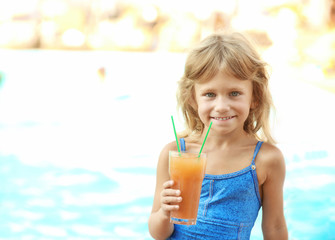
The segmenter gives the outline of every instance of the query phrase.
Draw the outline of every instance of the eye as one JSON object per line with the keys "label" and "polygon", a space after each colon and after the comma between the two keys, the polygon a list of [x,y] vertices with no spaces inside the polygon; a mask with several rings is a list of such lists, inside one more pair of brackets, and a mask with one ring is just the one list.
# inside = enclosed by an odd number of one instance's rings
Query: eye
{"label": "eye", "polygon": [[229,94],[234,97],[241,95],[240,94],[240,92],[236,91],[234,91]]}
{"label": "eye", "polygon": [[215,94],[210,92],[205,94],[206,97],[211,97],[209,98],[215,97]]}

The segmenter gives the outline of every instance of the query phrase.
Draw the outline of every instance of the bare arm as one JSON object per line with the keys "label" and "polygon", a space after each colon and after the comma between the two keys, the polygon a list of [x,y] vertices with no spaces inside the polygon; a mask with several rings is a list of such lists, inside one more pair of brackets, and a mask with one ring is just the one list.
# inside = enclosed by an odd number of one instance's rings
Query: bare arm
{"label": "bare arm", "polygon": [[267,176],[265,181],[263,185],[263,203],[262,207],[263,209],[262,228],[263,232],[264,240],[288,240],[288,233],[284,215],[283,206],[283,187],[285,176],[285,163],[284,159],[280,150],[273,146],[270,146],[267,148],[268,152],[264,155],[267,157],[266,164],[267,172]]}
{"label": "bare arm", "polygon": [[148,221],[149,231],[152,237],[157,240],[164,239],[168,238],[174,231],[174,225],[170,221],[170,212],[173,210],[177,210],[179,207],[177,203],[181,201],[180,192],[179,190],[170,189],[173,184],[174,183],[168,179],[170,179],[168,170],[169,164],[169,150],[175,150],[174,145],[176,144],[168,144],[162,151],[160,155],[157,167],[156,187],[155,192],[153,205],[151,214]]}

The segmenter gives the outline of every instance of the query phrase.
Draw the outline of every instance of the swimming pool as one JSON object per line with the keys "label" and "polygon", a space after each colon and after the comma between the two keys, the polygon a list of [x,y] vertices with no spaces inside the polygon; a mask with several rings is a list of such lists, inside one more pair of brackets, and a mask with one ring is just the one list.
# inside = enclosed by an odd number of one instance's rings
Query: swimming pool
{"label": "swimming pool", "polygon": [[[147,219],[150,213],[154,190],[156,161],[162,145],[174,138],[169,115],[175,115],[176,126],[181,130],[182,124],[175,111],[175,84],[182,72],[185,55],[168,53],[77,52],[47,51],[2,51],[0,65],[4,78],[0,88],[0,239],[35,239],[151,239],[147,230]],[[295,79],[282,79],[281,73],[274,72],[273,89],[278,121],[274,130],[287,163],[287,174],[285,186],[285,213],[291,239],[335,239],[335,155],[332,141],[334,116],[330,107],[335,101],[335,96]],[[252,233],[252,239],[262,239],[259,218]],[[102,66],[107,72],[104,77],[96,73]]]}

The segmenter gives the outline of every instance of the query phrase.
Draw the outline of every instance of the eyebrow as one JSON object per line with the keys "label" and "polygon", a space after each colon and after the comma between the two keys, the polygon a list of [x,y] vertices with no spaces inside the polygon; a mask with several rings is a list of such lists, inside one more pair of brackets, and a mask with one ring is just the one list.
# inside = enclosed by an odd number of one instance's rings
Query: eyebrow
{"label": "eyebrow", "polygon": [[[211,88],[206,88],[202,89],[199,89],[200,93],[215,92],[219,91],[217,90],[219,89]],[[229,91],[227,92],[236,91],[243,92],[246,90],[240,87],[233,87],[231,88],[225,89]]]}
{"label": "eyebrow", "polygon": [[203,88],[205,89],[200,89],[201,94],[202,93],[207,92],[216,92],[217,90],[213,88]]}

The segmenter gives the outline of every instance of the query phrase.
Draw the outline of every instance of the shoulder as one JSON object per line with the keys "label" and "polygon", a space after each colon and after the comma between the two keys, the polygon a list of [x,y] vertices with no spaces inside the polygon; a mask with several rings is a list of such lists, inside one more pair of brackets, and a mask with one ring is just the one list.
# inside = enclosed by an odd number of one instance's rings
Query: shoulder
{"label": "shoulder", "polygon": [[175,141],[170,141],[172,142],[167,143],[163,148],[161,151],[161,156],[162,154],[165,155],[167,154],[168,156],[169,151],[178,151],[178,149],[177,145]]}
{"label": "shoulder", "polygon": [[164,165],[168,164],[169,155],[169,151],[178,151],[178,149],[177,145],[175,141],[171,141],[163,147],[160,153],[159,158],[158,165]]}
{"label": "shoulder", "polygon": [[272,162],[285,160],[284,159],[283,155],[280,149],[276,146],[272,144],[265,142],[262,145],[261,149],[259,154],[261,155],[263,159]]}
{"label": "shoulder", "polygon": [[267,173],[267,177],[280,174],[281,175],[285,175],[285,162],[284,157],[280,149],[276,146],[269,143],[264,142],[261,148],[257,157],[257,160],[262,167]]}

